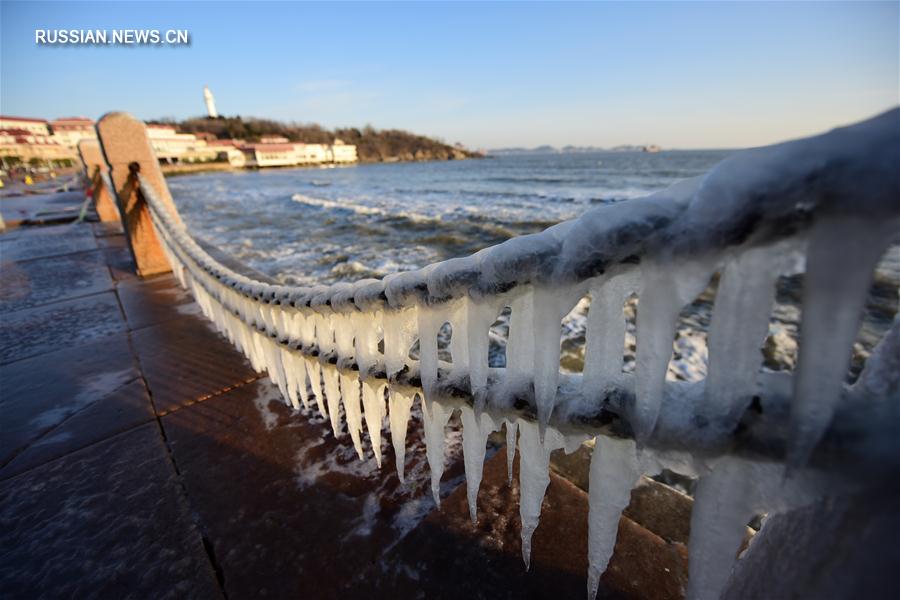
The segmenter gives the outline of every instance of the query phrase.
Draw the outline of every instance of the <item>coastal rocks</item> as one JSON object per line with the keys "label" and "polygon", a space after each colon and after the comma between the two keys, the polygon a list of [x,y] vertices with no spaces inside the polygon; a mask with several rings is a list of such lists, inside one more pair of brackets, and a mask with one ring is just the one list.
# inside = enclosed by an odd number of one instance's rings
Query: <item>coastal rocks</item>
{"label": "coastal rocks", "polygon": [[797,344],[796,335],[792,335],[785,327],[779,324],[773,324],[770,329],[770,333],[766,340],[762,350],[764,358],[764,367],[773,371],[794,370],[798,347]]}

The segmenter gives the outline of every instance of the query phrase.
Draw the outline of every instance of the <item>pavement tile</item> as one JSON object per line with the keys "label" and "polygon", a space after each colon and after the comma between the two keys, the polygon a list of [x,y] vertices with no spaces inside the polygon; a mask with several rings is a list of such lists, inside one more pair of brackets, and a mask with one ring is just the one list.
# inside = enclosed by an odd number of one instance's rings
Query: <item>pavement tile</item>
{"label": "pavement tile", "polygon": [[60,300],[98,293],[112,289],[113,284],[103,255],[97,252],[87,252],[25,261],[0,263],[0,314],[25,309]]}
{"label": "pavement tile", "polygon": [[122,246],[106,246],[102,247],[101,251],[104,256],[111,275],[116,282],[136,280],[141,280],[136,273],[136,267],[131,253],[126,244]]}
{"label": "pavement tile", "polygon": [[201,535],[193,523],[156,423],[150,423],[46,464],[0,484],[0,587],[5,598],[221,598],[215,575],[204,552]]}
{"label": "pavement tile", "polygon": [[121,221],[111,221],[109,222],[100,222],[92,223],[91,227],[94,233],[95,237],[122,236],[124,235],[124,230]]}
{"label": "pavement tile", "polygon": [[118,287],[118,294],[130,329],[134,330],[190,315],[202,316],[202,312],[189,293],[182,289],[172,274],[166,274],[147,279],[138,279],[122,282]]}
{"label": "pavement tile", "polygon": [[[14,455],[90,405],[113,394],[129,382],[139,378],[140,374],[125,335],[117,335],[98,342],[45,354],[0,367],[0,380],[2,387],[0,406],[4,418],[0,422],[0,465],[7,463]],[[95,435],[93,431],[85,434]]]}
{"label": "pavement tile", "polygon": [[186,316],[178,319],[143,328],[132,333],[133,346],[148,384],[157,413],[162,414],[207,398],[259,377],[243,356],[221,337],[203,317]]}
{"label": "pavement tile", "polygon": [[[226,594],[233,598],[348,598],[349,590],[364,590],[372,583],[366,578],[371,566],[434,509],[419,421],[410,422],[407,444],[406,483],[401,485],[394,469],[389,435],[383,436],[384,466],[379,470],[366,443],[366,460],[360,462],[346,433],[335,439],[327,422],[312,411],[294,412],[284,406],[276,389],[266,380],[260,380],[163,417],[161,421],[190,502],[204,526],[223,576]],[[461,437],[457,430],[448,436],[447,468],[443,488],[445,496],[462,482]]]}
{"label": "pavement tile", "polygon": [[81,345],[108,336],[125,331],[125,326],[116,296],[113,292],[105,292],[100,294],[58,302],[48,305],[5,314],[0,322],[0,365],[39,354]]}
{"label": "pavement tile", "polygon": [[137,378],[105,396],[100,396],[81,410],[67,418],[21,452],[8,464],[0,470],[0,480],[10,477],[137,426],[154,420],[155,416],[143,382]]}
{"label": "pavement tile", "polygon": [[63,215],[70,220],[78,217],[85,195],[77,189],[77,185],[73,186],[73,191],[59,191],[65,182],[61,182],[48,182],[47,186],[29,188],[20,190],[23,195],[13,196],[6,194],[0,196],[0,212],[7,224],[25,222],[46,222],[49,216],[58,216]]}
{"label": "pavement tile", "polygon": [[[512,486],[508,485],[505,452],[500,452],[486,462],[479,497],[478,525],[472,525],[468,512],[465,484],[456,490],[408,536],[367,573],[371,597],[383,597],[390,594],[398,597],[449,598],[584,598],[587,584],[587,494],[551,471],[551,482],[544,500],[540,524],[532,537],[531,567],[527,572],[521,558],[520,523],[518,512],[518,458],[516,462]],[[598,598],[681,599],[687,575],[686,552],[681,544],[669,544],[624,516],[620,522],[615,552],[603,577]]]}
{"label": "pavement tile", "polygon": [[94,250],[98,247],[91,228],[82,224],[63,225],[29,228],[24,229],[14,240],[0,244],[0,261],[14,261],[76,253],[90,250]]}

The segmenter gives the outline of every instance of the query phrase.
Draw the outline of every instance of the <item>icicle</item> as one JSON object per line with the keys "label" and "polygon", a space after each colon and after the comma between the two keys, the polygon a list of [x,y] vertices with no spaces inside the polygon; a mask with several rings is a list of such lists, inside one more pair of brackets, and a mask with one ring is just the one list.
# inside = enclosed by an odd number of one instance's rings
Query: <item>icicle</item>
{"label": "icicle", "polygon": [[519,441],[520,459],[520,505],[522,552],[526,568],[530,569],[531,538],[538,525],[544,496],[550,481],[549,472],[550,453],[557,448],[562,448],[564,444],[559,435],[554,429],[547,429],[544,442],[540,438],[539,426],[521,418],[518,422],[520,433]]}
{"label": "icicle", "polygon": [[461,408],[461,416],[463,428],[463,437],[464,459],[467,488],[467,494],[470,516],[473,524],[477,524],[477,496],[482,478],[487,440],[491,432],[497,429],[493,420],[487,413],[481,413],[477,417],[474,410],[465,403]]}
{"label": "icicle", "polygon": [[392,311],[383,312],[384,347],[384,355],[385,367],[388,378],[392,377],[404,367],[408,360],[409,352],[417,336],[417,308]]}
{"label": "icicle", "polygon": [[382,463],[381,440],[381,435],[383,420],[385,415],[384,388],[383,384],[373,385],[368,381],[362,381],[362,393],[364,414],[366,425],[378,467],[380,468]]}
{"label": "icicle", "polygon": [[794,395],[791,408],[791,433],[788,457],[791,464],[797,466],[806,462],[830,422],[843,390],[843,383],[851,357],[853,341],[858,331],[866,296],[872,280],[875,265],[897,230],[897,222],[876,222],[866,217],[842,216],[838,218],[826,218],[815,224],[811,233],[807,261],[807,270],[804,283],[800,345]]}
{"label": "icicle", "polygon": [[316,343],[319,350],[320,356],[326,356],[330,354],[334,351],[334,334],[333,325],[330,317],[316,312],[315,317],[316,326],[315,327]]}
{"label": "icicle", "polygon": [[508,340],[506,350],[506,370],[509,377],[515,379],[531,377],[534,361],[534,337],[532,333],[533,321],[533,291],[529,288],[527,292],[512,301]]}
{"label": "icicle", "polygon": [[606,386],[620,378],[622,373],[626,324],[623,308],[625,302],[630,295],[638,291],[639,281],[639,272],[635,270],[605,280],[591,289],[591,303],[587,318],[586,342],[582,384],[584,397],[591,400],[598,399]]}
{"label": "icicle", "polygon": [[466,338],[466,333],[468,329],[468,303],[466,299],[462,299],[454,302],[449,321],[451,325],[452,331],[449,348],[452,360],[452,375],[467,374],[469,363],[468,344]]}
{"label": "icicle", "polygon": [[362,416],[360,410],[360,383],[356,378],[341,373],[339,377],[341,396],[347,423],[348,430],[351,436],[352,442],[361,461],[364,457],[360,435],[362,428]]}
{"label": "icicle", "polygon": [[309,404],[308,393],[307,362],[303,357],[294,352],[286,351],[285,355],[289,357],[290,370],[292,371],[297,393],[304,408],[309,409]]}
{"label": "icicle", "polygon": [[559,376],[559,367],[562,318],[574,307],[581,295],[580,287],[571,286],[551,288],[540,287],[535,289],[533,299],[533,336],[534,340],[533,371],[534,391],[540,429],[542,440],[553,411],[556,398]]}
{"label": "icicle", "polygon": [[378,348],[379,334],[381,330],[382,312],[376,311],[372,313],[359,312],[351,314],[351,322],[354,330],[355,356],[361,378],[365,378],[378,362]]}
{"label": "icicle", "polygon": [[646,441],[654,429],[661,405],[667,369],[673,350],[673,343],[677,319],[682,307],[693,300],[705,287],[711,274],[711,266],[704,263],[682,263],[676,267],[669,264],[646,265],[642,271],[642,289],[637,310],[637,351],[635,377],[635,400],[629,415],[638,445]]}
{"label": "icicle", "polygon": [[422,386],[425,393],[426,401],[431,396],[437,383],[438,363],[437,335],[444,321],[439,311],[431,308],[419,307],[418,312],[418,330],[420,349],[420,356],[419,363]]}
{"label": "icicle", "polygon": [[333,314],[330,319],[334,333],[335,346],[335,350],[339,359],[344,360],[349,360],[354,358],[354,329],[352,320],[350,316],[345,314]]}
{"label": "icicle", "polygon": [[601,436],[596,438],[590,466],[589,501],[589,539],[588,600],[593,600],[596,596],[601,575],[605,571],[615,546],[621,513],[629,503],[631,491],[640,475],[639,465],[634,441]]}
{"label": "icicle", "polygon": [[340,407],[339,371],[332,365],[322,365],[322,373],[323,385],[328,408],[328,413],[334,434],[337,438],[339,432],[341,423],[339,407]]}
{"label": "icicle", "polygon": [[299,409],[299,392],[301,385],[305,387],[306,378],[305,377],[305,369],[299,373],[302,374],[302,384],[298,377],[298,372],[295,368],[294,363],[294,355],[288,350],[283,347],[279,348],[282,367],[286,378],[288,396],[292,407],[295,411]]}
{"label": "icicle", "polygon": [[307,376],[309,377],[310,385],[315,396],[318,409],[320,413],[323,417],[328,418],[329,414],[325,406],[325,401],[322,386],[321,369],[320,364],[317,360],[310,358],[304,357],[304,361],[306,365]]}
{"label": "icicle", "polygon": [[435,503],[440,508],[440,482],[444,468],[444,450],[445,428],[452,414],[452,408],[443,406],[438,400],[429,401],[427,399],[423,402],[424,434],[426,446],[426,453],[431,473],[431,487]]}
{"label": "icicle", "polygon": [[726,266],[719,282],[709,333],[709,363],[704,392],[703,413],[715,418],[725,418],[727,422],[735,424],[751,401],[763,357],[760,349],[766,336],[775,296],[775,284],[780,273],[778,257],[784,249],[776,248],[756,248],[745,251]]}
{"label": "icicle", "polygon": [[390,408],[389,412],[390,428],[395,457],[396,467],[400,483],[405,483],[404,471],[405,463],[405,442],[411,408],[415,395],[407,395],[400,391],[389,387],[389,402]]}
{"label": "icicle", "polygon": [[[769,496],[775,493],[772,483],[783,478],[784,467],[777,465],[753,463],[734,457],[724,457],[714,468],[710,474],[700,479],[695,495],[691,518],[689,550],[689,577],[686,598],[690,600],[717,600],[726,584],[734,564],[741,543],[746,533],[747,523],[761,507],[761,494]],[[767,502],[775,503],[773,498],[766,498]]]}
{"label": "icicle", "polygon": [[501,309],[497,301],[477,303],[466,297],[464,301],[466,316],[465,329],[460,332],[464,334],[467,343],[468,371],[470,386],[470,391],[475,401],[476,412],[480,413],[484,408],[486,399],[488,372],[488,360],[490,336],[490,328]]}
{"label": "icicle", "polygon": [[509,483],[512,483],[517,441],[517,425],[516,421],[510,421],[505,421],[506,427],[506,444],[507,456],[508,478]]}

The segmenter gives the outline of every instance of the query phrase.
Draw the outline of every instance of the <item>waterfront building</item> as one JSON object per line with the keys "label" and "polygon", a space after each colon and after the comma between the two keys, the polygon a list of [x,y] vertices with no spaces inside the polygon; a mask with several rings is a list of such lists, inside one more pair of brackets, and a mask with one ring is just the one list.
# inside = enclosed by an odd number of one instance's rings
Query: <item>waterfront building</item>
{"label": "waterfront building", "polygon": [[[288,143],[285,138],[277,136],[264,136],[259,143],[245,144],[239,146],[245,158],[246,165],[260,168],[271,167],[326,164],[333,163],[352,163],[358,160],[356,146],[344,144],[337,139],[334,145],[314,143]],[[226,142],[221,140],[217,143]]]}
{"label": "waterfront building", "polygon": [[289,166],[294,166],[299,164],[298,155],[295,144],[285,143],[273,144],[275,143],[257,143],[243,146],[241,149],[245,156],[247,165],[262,168],[266,167]]}
{"label": "waterfront building", "polygon": [[76,148],[78,143],[82,139],[96,139],[96,133],[93,120],[85,117],[71,117],[67,118],[62,118],[51,121],[49,125],[53,136],[61,145],[71,148]]}
{"label": "waterfront building", "polygon": [[153,124],[148,124],[147,129],[151,144],[158,159],[162,162],[171,164],[185,162],[207,162],[216,160],[218,152],[215,148],[209,148],[206,140],[198,139],[196,135],[189,133],[178,133],[173,125]]}
{"label": "waterfront building", "polygon": [[301,164],[318,164],[330,162],[328,146],[321,144],[295,144],[299,162]]}
{"label": "waterfront building", "polygon": [[20,117],[6,116],[0,115],[0,130],[23,130],[35,135],[39,135],[46,136],[50,135],[47,119],[37,119]]}
{"label": "waterfront building", "polygon": [[55,168],[76,165],[78,160],[77,154],[73,149],[62,144],[47,132],[45,126],[44,133],[36,133],[32,130],[7,128],[0,130],[0,164],[4,168],[19,166],[37,168]]}
{"label": "waterfront building", "polygon": [[207,141],[207,147],[216,151],[216,161],[227,161],[231,166],[239,168],[247,165],[247,157],[241,149],[246,143],[242,140],[229,139],[223,140],[214,139]]}
{"label": "waterfront building", "polygon": [[355,145],[347,144],[339,139],[335,139],[333,144],[329,149],[329,161],[336,163],[352,163],[358,161],[357,148]]}

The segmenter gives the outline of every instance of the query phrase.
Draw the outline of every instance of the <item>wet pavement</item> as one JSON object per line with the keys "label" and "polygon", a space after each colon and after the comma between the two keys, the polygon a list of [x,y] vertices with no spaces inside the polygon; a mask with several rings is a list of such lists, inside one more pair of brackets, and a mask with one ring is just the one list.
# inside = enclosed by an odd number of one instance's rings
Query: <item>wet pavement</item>
{"label": "wet pavement", "polygon": [[[384,467],[378,468],[369,448],[366,460],[359,462],[346,433],[335,438],[328,423],[313,411],[292,411],[283,405],[276,389],[213,330],[170,275],[138,280],[119,226],[86,223],[11,230],[0,235],[0,558],[0,594],[5,598],[63,597],[206,598],[330,598],[364,596],[371,598],[582,598],[585,594],[587,497],[582,488],[553,473],[540,526],[535,533],[531,569],[526,571],[520,558],[518,486],[507,482],[504,451],[492,440],[480,497],[478,525],[468,519],[459,424],[449,427],[442,508],[436,511],[431,495],[419,413],[415,409],[407,440],[406,483],[398,481],[389,434],[383,440]],[[683,538],[653,533],[637,523],[656,519],[644,493],[620,525],[620,538],[600,596],[612,598],[680,598],[686,576]]]}

